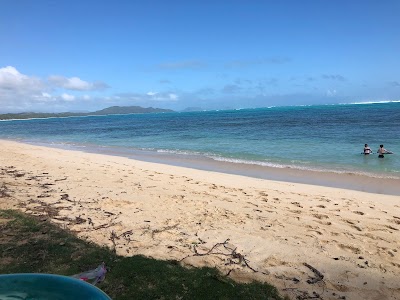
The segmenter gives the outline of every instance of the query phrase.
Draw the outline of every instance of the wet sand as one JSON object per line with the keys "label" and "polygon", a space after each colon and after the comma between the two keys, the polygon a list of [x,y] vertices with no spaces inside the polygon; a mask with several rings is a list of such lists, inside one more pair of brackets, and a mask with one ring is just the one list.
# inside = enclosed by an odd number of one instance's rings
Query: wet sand
{"label": "wet sand", "polygon": [[176,259],[187,265],[216,267],[229,277],[242,281],[260,280],[272,283],[284,294],[292,298],[309,296],[315,299],[389,299],[400,299],[400,233],[400,197],[386,194],[383,188],[380,194],[339,188],[261,179],[130,159],[121,157],[42,147],[0,140],[0,185],[8,196],[0,198],[0,208],[17,208],[28,213],[46,215],[61,227],[75,231],[78,236],[115,249],[118,254],[125,255],[141,254],[159,259]]}

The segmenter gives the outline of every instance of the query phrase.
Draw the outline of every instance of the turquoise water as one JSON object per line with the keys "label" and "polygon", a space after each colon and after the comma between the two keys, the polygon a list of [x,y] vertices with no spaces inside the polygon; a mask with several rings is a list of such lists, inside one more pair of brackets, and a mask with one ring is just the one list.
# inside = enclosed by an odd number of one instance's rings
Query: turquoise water
{"label": "turquoise water", "polygon": [[[206,157],[213,160],[278,168],[288,168],[339,173],[354,173],[373,177],[400,178],[400,102],[385,103],[282,107],[253,109],[197,112],[77,117],[4,121],[0,122],[0,138],[83,149],[96,149],[101,152],[108,152],[124,154],[137,151],[150,151],[154,153],[171,153],[191,158]],[[380,143],[395,153],[379,160],[376,154],[366,156],[360,155],[366,142],[376,152]]]}

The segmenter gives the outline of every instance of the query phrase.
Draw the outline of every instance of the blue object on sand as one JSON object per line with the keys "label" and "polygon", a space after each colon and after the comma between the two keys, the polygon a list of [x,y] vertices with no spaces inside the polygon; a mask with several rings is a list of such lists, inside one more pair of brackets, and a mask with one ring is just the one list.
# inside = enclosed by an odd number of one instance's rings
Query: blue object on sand
{"label": "blue object on sand", "polygon": [[28,273],[26,274],[14,274],[0,275],[0,300],[13,300],[17,299],[32,300],[46,300],[44,299],[61,300],[83,299],[92,300],[112,300],[103,291],[92,285],[81,280],[65,276],[49,274],[44,274]]}

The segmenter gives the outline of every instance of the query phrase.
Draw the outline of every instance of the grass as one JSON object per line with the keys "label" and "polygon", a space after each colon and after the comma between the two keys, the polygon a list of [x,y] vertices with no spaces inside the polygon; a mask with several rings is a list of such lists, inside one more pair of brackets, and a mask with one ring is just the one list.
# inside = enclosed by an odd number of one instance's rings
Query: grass
{"label": "grass", "polygon": [[175,261],[161,261],[140,256],[126,257],[118,256],[109,249],[79,239],[69,232],[61,229],[51,224],[42,217],[29,216],[13,210],[0,210],[0,274],[17,273],[49,273],[70,276],[96,267],[103,261],[109,269],[105,281],[96,285],[113,299],[240,299],[282,299],[274,287],[266,284],[255,282],[248,284],[239,284],[220,274],[216,269],[208,268],[185,268]]}

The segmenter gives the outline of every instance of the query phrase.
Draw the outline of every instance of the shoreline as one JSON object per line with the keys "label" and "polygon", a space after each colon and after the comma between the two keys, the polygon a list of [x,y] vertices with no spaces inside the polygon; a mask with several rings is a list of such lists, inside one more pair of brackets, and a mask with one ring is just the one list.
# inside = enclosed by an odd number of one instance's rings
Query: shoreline
{"label": "shoreline", "polygon": [[85,146],[81,147],[74,145],[51,144],[20,141],[23,143],[45,147],[90,153],[109,155],[147,162],[156,163],[199,170],[244,176],[253,178],[293,183],[308,184],[312,185],[345,189],[378,194],[393,195],[400,196],[399,178],[386,178],[376,177],[355,173],[345,172],[341,173],[320,171],[305,170],[294,168],[282,168],[256,165],[254,164],[236,163],[216,160],[211,158],[197,155],[184,155],[165,152],[161,152],[141,150],[129,150],[103,146]]}
{"label": "shoreline", "polygon": [[[400,299],[400,243],[398,237],[400,229],[400,201],[398,196],[368,193],[352,190],[254,178],[154,163],[114,156],[53,148],[0,140],[1,184],[9,188],[10,198],[1,198],[0,207],[18,209],[29,214],[45,215],[61,227],[71,230],[81,238],[112,248],[121,256],[142,255],[159,259],[180,261],[183,265],[215,267],[235,280],[246,282],[256,280],[269,282],[293,299],[301,295],[319,295],[324,299],[338,299],[343,296],[349,299]],[[196,256],[195,252],[206,253],[216,245],[227,241],[229,247],[244,257],[253,270],[242,264],[230,264],[226,255],[212,255]],[[308,281],[317,275],[305,265],[310,265],[325,276],[311,285]]]}

